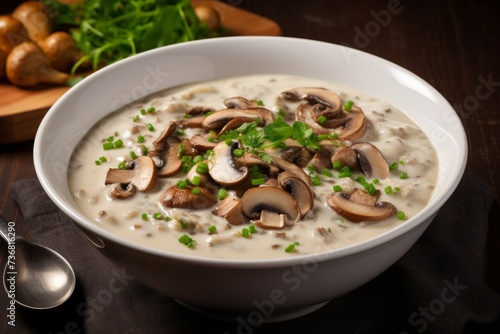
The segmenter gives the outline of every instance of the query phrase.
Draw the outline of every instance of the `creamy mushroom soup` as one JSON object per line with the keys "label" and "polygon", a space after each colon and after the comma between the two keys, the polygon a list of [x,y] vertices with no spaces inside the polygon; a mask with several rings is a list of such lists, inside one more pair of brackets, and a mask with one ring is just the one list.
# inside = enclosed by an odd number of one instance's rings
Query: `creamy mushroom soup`
{"label": "creamy mushroom soup", "polygon": [[290,257],[346,247],[377,236],[403,223],[422,210],[432,195],[438,172],[438,159],[431,143],[421,129],[401,111],[385,102],[345,87],[309,78],[279,75],[254,75],[199,83],[168,89],[131,104],[102,119],[79,144],[72,157],[68,175],[70,188],[77,206],[88,219],[112,233],[141,245],[185,255],[218,258],[251,259]]}

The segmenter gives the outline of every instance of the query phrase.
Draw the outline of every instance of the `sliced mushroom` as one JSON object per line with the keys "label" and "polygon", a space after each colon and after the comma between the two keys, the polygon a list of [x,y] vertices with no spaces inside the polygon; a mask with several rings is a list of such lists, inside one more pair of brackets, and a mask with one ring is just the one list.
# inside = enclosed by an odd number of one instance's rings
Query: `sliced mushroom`
{"label": "sliced mushroom", "polygon": [[257,187],[249,190],[241,197],[243,214],[252,219],[260,219],[261,211],[266,210],[275,212],[279,214],[285,214],[288,220],[292,223],[294,223],[298,221],[300,217],[300,210],[293,196],[284,190],[279,188],[269,187]]}
{"label": "sliced mushroom", "polygon": [[[336,133],[339,139],[355,141],[362,137],[366,131],[366,118],[362,110],[354,106],[352,108],[350,112],[342,112],[337,119],[330,120],[325,124],[320,124],[316,121],[315,116],[318,112],[324,112],[320,104],[312,105],[304,103],[298,106],[296,110],[296,118],[311,127],[316,134],[328,134],[332,132]],[[326,127],[327,124],[330,127]]]}
{"label": "sliced mushroom", "polygon": [[[352,195],[342,192],[334,192],[329,195],[326,200],[327,205],[334,210],[340,215],[354,223],[366,221],[367,222],[378,221],[386,219],[394,215],[397,211],[393,204],[381,201],[373,205],[357,202],[351,199]],[[361,196],[356,195],[358,201]],[[358,191],[364,191],[363,189]]]}
{"label": "sliced mushroom", "polygon": [[175,185],[166,189],[160,196],[159,201],[164,207],[175,208],[195,209],[196,210],[202,209],[206,209],[211,207],[217,203],[217,199],[215,195],[208,189],[203,187],[196,187],[201,191],[197,194],[193,194],[193,186],[188,186],[182,189]]}
{"label": "sliced mushroom", "polygon": [[342,102],[339,96],[334,92],[330,90],[320,87],[304,87],[300,88],[295,88],[281,93],[286,98],[293,101],[305,100],[314,104],[320,104],[334,110],[337,110],[341,108]]}
{"label": "sliced mushroom", "polygon": [[[182,169],[182,162],[179,156],[180,149],[179,148],[180,140],[175,137],[169,137],[162,143],[163,149],[159,150],[156,149],[148,152],[148,156],[156,160],[158,169],[158,177],[167,177],[175,175]],[[160,145],[160,143],[156,143],[155,146]]]}
{"label": "sliced mushroom", "polygon": [[292,195],[296,202],[299,208],[301,219],[313,208],[314,202],[314,194],[310,186],[308,185],[293,173],[286,171],[279,174],[278,178],[278,182],[280,187]]}
{"label": "sliced mushroom", "polygon": [[259,125],[265,125],[272,122],[274,118],[273,114],[268,110],[264,108],[254,108],[250,109],[226,109],[220,110],[209,115],[205,117],[202,123],[202,127],[207,131],[215,130],[219,130],[223,128],[228,122],[236,118],[257,119],[259,120]]}
{"label": "sliced mushroom", "polygon": [[360,142],[352,145],[351,147],[357,154],[358,159],[360,167],[363,172],[367,177],[371,177],[380,179],[384,179],[388,177],[390,173],[389,166],[385,158],[378,148],[371,144],[366,142]]}
{"label": "sliced mushroom", "polygon": [[213,148],[213,152],[208,161],[208,165],[209,173],[213,180],[217,183],[224,186],[236,186],[243,183],[247,178],[249,174],[249,171],[247,167],[242,167],[238,170],[232,153],[234,149],[239,147],[239,141],[234,141],[229,145],[224,141],[219,143]]}
{"label": "sliced mushroom", "polygon": [[203,151],[212,150],[214,149],[217,144],[217,142],[213,142],[209,141],[206,137],[199,134],[195,134],[191,139],[191,145],[195,148]]}
{"label": "sliced mushroom", "polygon": [[182,128],[202,128],[203,126],[203,122],[205,118],[205,116],[196,116],[194,117],[189,117],[180,119],[176,121],[177,125]]}
{"label": "sliced mushroom", "polygon": [[214,215],[225,218],[229,224],[234,225],[240,225],[249,223],[249,219],[243,214],[242,209],[242,204],[241,200],[233,196],[228,196],[223,200],[218,203],[216,207],[212,212]]}
{"label": "sliced mushroom", "polygon": [[181,144],[183,148],[182,152],[182,156],[188,156],[193,157],[199,154],[198,150],[192,145],[190,139],[186,138],[182,138],[180,142],[180,146]]}
{"label": "sliced mushroom", "polygon": [[254,121],[255,120],[251,118],[241,117],[237,117],[239,118],[235,118],[226,123],[223,128],[219,131],[218,136],[222,135],[225,132],[231,130],[233,130],[238,128],[245,123],[249,123]]}
{"label": "sliced mushroom", "polygon": [[236,162],[238,166],[244,166],[248,168],[256,166],[261,170],[263,170],[268,176],[272,177],[276,177],[279,173],[279,169],[275,165],[268,163],[263,160],[257,155],[253,153],[247,153],[242,157],[237,159]]}
{"label": "sliced mushroom", "polygon": [[196,116],[206,114],[210,112],[214,112],[215,111],[214,109],[210,107],[200,106],[195,106],[187,111],[186,114],[190,115],[191,116]]}
{"label": "sliced mushroom", "polygon": [[258,108],[259,106],[256,100],[249,100],[243,97],[231,97],[233,98],[228,98],[223,101],[224,105],[228,108],[244,109],[253,108]]}
{"label": "sliced mushroom", "polygon": [[136,187],[138,191],[144,192],[150,190],[155,185],[158,175],[157,169],[152,158],[145,156],[140,156],[133,160],[133,169],[118,169],[110,168],[107,173],[105,181],[105,185],[114,184],[128,185],[132,184]]}
{"label": "sliced mushroom", "polygon": [[356,167],[358,162],[357,153],[350,147],[345,146],[341,146],[337,148],[334,151],[333,155],[331,156],[331,160],[332,166],[337,160],[340,164],[341,168],[345,166],[349,167],[353,171]]}
{"label": "sliced mushroom", "polygon": [[293,163],[302,168],[305,168],[310,161],[313,157],[313,154],[303,147],[291,147],[286,149],[281,152],[281,157],[286,160]]}
{"label": "sliced mushroom", "polygon": [[137,188],[131,183],[127,184],[123,184],[117,183],[111,186],[110,195],[115,198],[121,199],[125,199],[129,198],[135,194],[137,190]]}
{"label": "sliced mushroom", "polygon": [[165,128],[160,135],[153,143],[155,150],[161,150],[165,149],[166,143],[167,138],[171,136],[176,130],[177,129],[177,125],[175,122],[171,121],[169,122],[168,122]]}
{"label": "sliced mushroom", "polygon": [[309,177],[304,171],[303,169],[293,163],[289,162],[282,158],[277,156],[272,156],[274,163],[281,169],[279,170],[289,171],[295,174],[296,175],[309,186],[311,185],[311,181]]}
{"label": "sliced mushroom", "polygon": [[260,214],[259,220],[254,220],[255,225],[262,228],[269,229],[281,229],[287,225],[290,225],[290,222],[285,214],[281,214],[273,211],[266,210],[262,210]]}

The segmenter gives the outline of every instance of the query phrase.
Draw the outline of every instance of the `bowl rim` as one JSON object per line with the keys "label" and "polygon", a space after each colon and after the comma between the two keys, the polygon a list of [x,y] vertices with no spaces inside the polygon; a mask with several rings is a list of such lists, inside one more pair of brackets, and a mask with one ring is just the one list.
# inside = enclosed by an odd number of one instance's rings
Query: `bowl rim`
{"label": "bowl rim", "polygon": [[[200,265],[224,267],[257,268],[290,266],[303,263],[313,258],[319,262],[352,256],[383,245],[408,233],[432,217],[449,198],[458,185],[464,173],[467,159],[467,139],[463,125],[454,109],[444,97],[430,84],[412,72],[388,60],[364,51],[332,43],[302,38],[277,36],[231,36],[211,39],[186,42],[157,48],[132,56],[109,65],[93,73],[70,89],[59,98],[49,110],[42,120],[34,140],[33,155],[36,175],[49,198],[74,222],[95,234],[120,245],[140,252]],[[259,40],[277,43],[281,42],[322,44],[332,48],[343,48],[350,52],[355,52],[374,61],[379,65],[385,65],[407,74],[424,86],[454,113],[450,116],[456,118],[457,127],[454,131],[460,151],[458,158],[459,163],[455,169],[455,177],[445,185],[439,197],[431,199],[425,208],[407,221],[379,235],[355,244],[336,249],[327,250],[317,253],[295,255],[291,257],[257,259],[213,258],[202,256],[178,254],[170,251],[157,249],[136,243],[114,234],[76,213],[74,209],[69,206],[53,188],[50,180],[42,164],[43,136],[45,129],[51,121],[63,101],[78,92],[79,87],[92,84],[92,82],[106,76],[110,72],[125,68],[130,63],[155,54],[163,54],[173,50],[206,44],[229,43],[234,43]]]}

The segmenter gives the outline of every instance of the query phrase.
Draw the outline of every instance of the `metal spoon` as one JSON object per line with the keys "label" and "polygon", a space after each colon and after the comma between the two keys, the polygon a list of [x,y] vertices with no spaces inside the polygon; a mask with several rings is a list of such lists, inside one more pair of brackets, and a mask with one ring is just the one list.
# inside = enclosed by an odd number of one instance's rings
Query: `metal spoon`
{"label": "metal spoon", "polygon": [[15,236],[14,226],[11,223],[7,224],[0,216],[0,234],[9,244],[9,248],[7,254],[8,260],[4,270],[3,281],[5,289],[10,298],[19,304],[32,309],[46,309],[55,307],[61,304],[69,298],[74,291],[76,280],[74,272],[71,266],[61,255],[49,248],[33,243],[27,241],[21,236]]}

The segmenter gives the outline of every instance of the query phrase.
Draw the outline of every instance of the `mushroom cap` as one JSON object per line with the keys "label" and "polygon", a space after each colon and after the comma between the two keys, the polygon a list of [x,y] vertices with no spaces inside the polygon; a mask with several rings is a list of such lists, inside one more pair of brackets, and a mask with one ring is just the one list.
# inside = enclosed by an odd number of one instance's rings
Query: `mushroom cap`
{"label": "mushroom cap", "polygon": [[252,219],[259,219],[261,211],[266,210],[276,212],[280,214],[285,214],[288,220],[293,223],[298,221],[300,217],[300,210],[293,196],[284,190],[279,188],[266,186],[264,187],[258,187],[249,189],[241,198],[242,204],[242,212],[248,217]]}
{"label": "mushroom cap", "polygon": [[278,178],[278,182],[281,188],[290,193],[294,198],[299,208],[301,219],[313,208],[314,202],[314,194],[310,186],[308,185],[293,173],[286,171],[279,174]]}
{"label": "mushroom cap", "polygon": [[330,90],[320,87],[302,87],[289,90],[281,93],[286,98],[293,101],[304,100],[308,101],[312,104],[320,104],[326,107],[331,109],[336,110],[340,109],[342,102],[339,96],[334,92]]}
{"label": "mushroom cap", "polygon": [[343,192],[334,192],[329,195],[326,200],[327,205],[334,210],[340,215],[354,223],[365,221],[366,222],[380,221],[388,218],[394,215],[397,211],[393,204],[386,202],[379,202],[374,205],[372,205],[356,202],[350,199],[350,195]]}
{"label": "mushroom cap", "polygon": [[217,142],[213,142],[209,141],[206,137],[200,134],[195,134],[191,139],[191,145],[195,148],[203,151],[212,150],[214,149],[217,144]]}
{"label": "mushroom cap", "polygon": [[120,169],[110,168],[107,173],[105,183],[106,185],[111,184],[116,184],[116,183],[124,185],[132,184],[136,187],[138,191],[145,192],[153,188],[157,180],[158,174],[156,166],[153,160],[147,156],[140,156],[133,160],[134,165],[134,169]]}
{"label": "mushroom cap", "polygon": [[337,148],[336,148],[332,156],[331,157],[331,161],[332,165],[336,160],[340,162],[341,167],[348,166],[352,171],[357,165],[358,161],[357,154],[351,147],[345,146],[341,146]]}
{"label": "mushroom cap", "polygon": [[243,118],[252,120],[257,119],[259,120],[259,125],[265,125],[272,122],[274,118],[273,114],[268,110],[264,108],[233,109],[223,109],[215,112],[205,117],[202,122],[202,126],[206,131],[217,130],[221,129],[230,121],[237,118]]}
{"label": "mushroom cap", "polygon": [[10,15],[0,15],[0,50],[4,53],[6,57],[15,46],[25,41],[29,40],[28,34],[25,28],[20,21],[16,19]]}
{"label": "mushroom cap", "polygon": [[47,38],[53,30],[53,23],[50,17],[48,8],[42,3],[38,1],[25,1],[16,7],[12,13],[12,16],[21,22],[26,28],[30,38],[34,41],[41,41]]}
{"label": "mushroom cap", "polygon": [[175,185],[166,189],[160,196],[159,200],[161,204],[165,207],[176,208],[195,209],[197,210],[202,209],[206,209],[211,207],[217,203],[217,198],[211,191],[206,188],[202,187],[197,187],[201,190],[199,194],[193,194],[192,189],[196,187],[191,186],[188,186],[182,189]]}
{"label": "mushroom cap", "polygon": [[175,175],[182,169],[182,162],[179,157],[180,147],[179,149],[180,140],[176,137],[169,137],[161,144],[157,143],[154,147],[162,145],[165,147],[161,150],[156,149],[148,152],[148,156],[154,158],[154,157],[158,158],[161,162],[158,167],[158,177],[167,177]]}
{"label": "mushroom cap", "polygon": [[277,156],[272,156],[274,163],[278,166],[280,170],[289,171],[295,174],[296,175],[309,186],[311,185],[311,180],[308,175],[304,172],[304,170],[295,164]]}
{"label": "mushroom cap", "polygon": [[234,140],[229,145],[224,141],[218,143],[213,149],[213,154],[209,157],[208,164],[208,171],[213,180],[220,185],[229,186],[236,186],[243,183],[247,178],[249,174],[249,171],[247,167],[243,167],[238,169],[232,153],[234,149],[239,148],[239,142]]}
{"label": "mushroom cap", "polygon": [[137,190],[137,188],[131,183],[130,183],[124,187],[124,184],[116,183],[111,187],[110,191],[110,195],[115,198],[121,199],[125,199],[129,198],[135,194]]}
{"label": "mushroom cap", "polygon": [[238,96],[236,97],[226,98],[223,102],[226,107],[229,108],[243,109],[254,108],[258,108],[259,106],[256,100],[249,100],[243,97]]}
{"label": "mushroom cap", "polygon": [[367,142],[359,142],[352,145],[351,148],[356,152],[358,159],[360,167],[363,172],[367,177],[371,177],[380,179],[384,179],[388,177],[390,173],[390,169],[388,164],[385,158],[378,148],[371,144]]}

